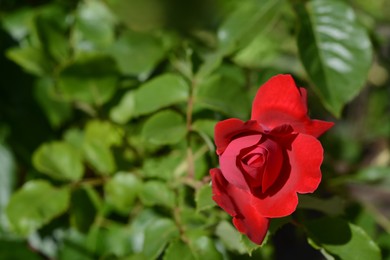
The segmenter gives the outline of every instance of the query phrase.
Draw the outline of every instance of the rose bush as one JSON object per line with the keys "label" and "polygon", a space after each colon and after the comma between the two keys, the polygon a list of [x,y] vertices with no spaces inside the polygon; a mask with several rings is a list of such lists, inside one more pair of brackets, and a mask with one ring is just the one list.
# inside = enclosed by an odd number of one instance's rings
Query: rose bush
{"label": "rose bush", "polygon": [[268,230],[270,219],[287,216],[294,212],[298,203],[297,193],[310,193],[315,191],[321,180],[321,172],[320,167],[323,160],[323,150],[321,144],[316,138],[333,126],[332,122],[312,120],[307,116],[306,93],[305,88],[297,88],[292,77],[288,75],[279,75],[272,78],[259,89],[253,102],[251,120],[244,122],[238,119],[229,119],[219,122],[215,128],[215,142],[219,157],[220,169],[216,168],[210,170],[212,180],[213,200],[222,208],[233,217],[233,223],[240,232],[246,234],[254,243],[261,244]]}

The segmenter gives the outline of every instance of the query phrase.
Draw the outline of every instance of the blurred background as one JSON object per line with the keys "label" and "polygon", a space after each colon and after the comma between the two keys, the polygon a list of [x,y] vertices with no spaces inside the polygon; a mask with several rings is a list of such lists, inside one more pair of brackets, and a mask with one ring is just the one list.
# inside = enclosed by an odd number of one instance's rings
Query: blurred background
{"label": "blurred background", "polygon": [[[241,0],[28,0],[0,0],[0,259],[338,259],[390,259],[390,0]],[[276,74],[292,74],[297,84],[308,89],[309,114],[313,118],[336,122],[335,126],[320,139],[324,147],[323,180],[318,190],[312,195],[301,196],[298,210],[291,216],[273,221],[267,241],[262,247],[253,244],[235,230],[228,215],[213,204],[207,169],[218,166],[213,139],[213,128],[217,121],[232,117],[248,120],[253,98],[260,85]]]}

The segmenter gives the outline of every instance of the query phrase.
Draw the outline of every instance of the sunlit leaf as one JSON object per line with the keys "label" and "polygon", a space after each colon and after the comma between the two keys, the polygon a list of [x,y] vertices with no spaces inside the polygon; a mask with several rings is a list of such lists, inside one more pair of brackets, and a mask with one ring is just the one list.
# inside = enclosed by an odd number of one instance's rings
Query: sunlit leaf
{"label": "sunlit leaf", "polygon": [[235,251],[241,254],[245,254],[246,250],[244,246],[241,242],[240,240],[241,234],[229,223],[225,221],[221,221],[216,228],[216,234],[221,240],[224,244],[229,250]]}
{"label": "sunlit leaf", "polygon": [[127,122],[130,118],[151,113],[165,107],[186,101],[189,94],[189,87],[186,81],[178,75],[168,73],[157,77],[143,84],[136,90],[127,92],[123,97],[119,104],[111,110],[110,116],[115,122],[122,123]]}
{"label": "sunlit leaf", "polygon": [[77,9],[75,24],[72,37],[77,51],[92,51],[102,49],[109,46],[114,41],[114,30],[115,18],[101,1],[93,0],[89,1],[80,2],[80,3]]}
{"label": "sunlit leaf", "polygon": [[156,181],[149,181],[144,183],[142,189],[140,193],[140,198],[145,205],[150,205],[148,206],[157,205],[166,206],[172,208],[174,205],[175,201],[175,197],[174,192],[170,189],[168,187],[164,182]]}
{"label": "sunlit leaf", "polygon": [[49,222],[54,218],[64,213],[67,209],[69,205],[70,193],[69,188],[57,188],[45,181],[41,180],[33,180],[25,183],[22,188],[13,194],[6,209],[7,216],[14,231],[21,235],[26,236]]}
{"label": "sunlit leaf", "polygon": [[165,55],[165,50],[161,39],[151,34],[142,33],[130,31],[126,31],[110,48],[110,52],[117,62],[120,70],[122,74],[135,75],[140,75],[140,77],[145,78],[153,70],[156,65]]}
{"label": "sunlit leaf", "polygon": [[[145,230],[145,236],[143,254],[149,259],[156,259],[160,255],[167,244],[172,240],[179,236],[179,231],[175,223],[171,219],[165,218],[161,218],[149,225]],[[158,239],[155,238],[158,237]]]}
{"label": "sunlit leaf", "polygon": [[35,152],[33,156],[33,163],[36,168],[40,171],[54,178],[61,180],[67,180],[74,181],[78,180],[82,177],[84,169],[83,170],[82,157],[80,151],[71,145],[65,142],[58,142],[45,143],[40,146]]}
{"label": "sunlit leaf", "polygon": [[145,123],[142,130],[142,135],[145,140],[151,143],[159,145],[170,144],[174,144],[180,142],[185,136],[187,131],[185,122],[183,117],[179,114],[170,110],[166,110],[157,113],[149,118]]}
{"label": "sunlit leaf", "polygon": [[139,179],[130,173],[120,172],[114,175],[104,186],[105,195],[105,199],[108,204],[113,206],[117,210],[122,213],[129,213],[132,208],[134,201],[138,195],[141,187],[141,183]]}
{"label": "sunlit leaf", "polygon": [[335,115],[340,116],[343,106],[358,94],[364,85],[371,64],[372,56],[372,49],[370,40],[365,30],[359,23],[352,8],[348,6],[345,2],[336,0],[312,0],[303,5],[298,5],[298,12],[300,25],[298,36],[298,46],[302,62],[305,68],[314,84],[314,89],[320,97],[327,109]]}

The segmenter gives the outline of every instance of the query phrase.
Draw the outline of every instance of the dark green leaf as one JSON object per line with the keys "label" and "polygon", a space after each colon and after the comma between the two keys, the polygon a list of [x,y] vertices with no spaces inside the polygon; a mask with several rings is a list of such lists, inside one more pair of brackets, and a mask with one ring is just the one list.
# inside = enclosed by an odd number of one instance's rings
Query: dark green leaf
{"label": "dark green leaf", "polygon": [[305,224],[308,230],[310,238],[319,246],[324,248],[329,253],[337,256],[341,259],[349,260],[350,259],[363,260],[368,259],[377,260],[381,259],[380,250],[373,240],[359,227],[344,220],[339,218],[333,218],[328,217],[310,221]]}
{"label": "dark green leaf", "polygon": [[104,103],[110,99],[116,90],[117,79],[117,75],[115,63],[110,57],[98,55],[88,55],[80,56],[75,60],[64,68],[60,73],[58,81],[58,88],[63,98],[70,101],[80,101],[100,105]]}
{"label": "dark green leaf", "polygon": [[160,255],[167,244],[172,240],[179,236],[179,231],[177,227],[174,222],[170,219],[166,218],[162,218],[154,222],[145,229],[145,236],[143,254],[149,259],[156,259]]}
{"label": "dark green leaf", "polygon": [[27,242],[23,241],[15,240],[7,240],[1,239],[0,242],[0,259],[5,259],[3,260],[9,259],[9,260],[13,259],[17,260],[18,259],[39,260],[42,259],[39,255],[33,252],[28,246]]}
{"label": "dark green leaf", "polygon": [[129,213],[132,208],[134,201],[138,195],[138,193],[141,187],[141,183],[139,179],[130,173],[120,172],[114,175],[109,181],[105,183],[104,189],[105,193],[105,199],[108,204],[112,206],[117,210],[122,213]]}
{"label": "dark green leaf", "polygon": [[82,232],[87,233],[90,227],[93,223],[96,216],[97,210],[89,194],[87,187],[75,190],[71,195],[70,214],[70,221],[73,227]]}
{"label": "dark green leaf", "polygon": [[64,62],[68,59],[70,51],[69,41],[67,37],[66,14],[63,9],[56,5],[47,5],[35,18],[35,24],[40,43],[42,46],[42,48],[49,57],[54,61],[58,63]]}
{"label": "dark green leaf", "polygon": [[144,204],[148,206],[159,205],[166,206],[168,207],[173,208],[175,201],[175,197],[174,192],[170,189],[168,187],[165,182],[155,181],[149,181],[145,183],[144,184],[140,194],[140,198]]}
{"label": "dark green leaf", "polygon": [[40,171],[54,178],[61,180],[67,180],[74,181],[78,180],[82,177],[84,169],[83,170],[82,157],[80,151],[71,145],[65,142],[58,142],[45,143],[40,146],[35,152],[33,156],[33,163],[36,168]]}
{"label": "dark green leaf", "polygon": [[36,82],[35,89],[35,96],[47,117],[50,123],[54,127],[58,127],[67,120],[69,120],[72,114],[72,108],[70,103],[63,101],[58,93],[55,93],[54,85],[54,81],[49,78],[41,78]]}
{"label": "dark green leaf", "polygon": [[303,195],[305,196],[299,196],[299,202],[298,207],[301,208],[311,209],[320,211],[325,213],[331,216],[335,216],[340,215],[344,213],[344,203],[342,199],[338,197],[333,197],[329,199],[321,199],[307,195]]}
{"label": "dark green leaf", "polygon": [[33,180],[25,183],[22,188],[13,194],[6,209],[7,216],[14,231],[21,235],[26,236],[49,222],[54,218],[64,213],[67,209],[69,205],[70,191],[68,188],[56,188],[47,182],[42,180]]}
{"label": "dark green leaf", "polygon": [[185,136],[187,131],[185,122],[182,116],[179,114],[170,110],[166,110],[157,113],[149,118],[145,123],[142,130],[142,137],[147,141],[153,144],[160,145],[170,144],[174,144],[180,142]]}
{"label": "dark green leaf", "polygon": [[322,100],[327,109],[335,115],[340,116],[343,106],[358,94],[364,85],[371,64],[372,56],[372,49],[369,37],[364,29],[360,26],[352,8],[348,6],[345,2],[336,0],[315,0],[306,2],[306,4],[298,7],[298,11],[300,26],[298,37],[298,45],[302,62],[305,68],[313,82],[315,90]]}

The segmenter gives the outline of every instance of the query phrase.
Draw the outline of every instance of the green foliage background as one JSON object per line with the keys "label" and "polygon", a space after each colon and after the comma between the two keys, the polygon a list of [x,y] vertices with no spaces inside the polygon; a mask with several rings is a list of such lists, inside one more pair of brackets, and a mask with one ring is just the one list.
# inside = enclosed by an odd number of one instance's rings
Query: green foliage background
{"label": "green foliage background", "polygon": [[[86,0],[22,1],[2,0],[0,7],[0,259],[249,259],[342,259],[390,259],[390,77],[390,2],[386,0],[311,0],[307,1],[291,0],[164,0]],[[300,86],[308,87],[310,117],[336,122],[336,126],[321,138],[325,151],[322,183],[316,194],[301,196],[297,211],[291,216],[272,221],[267,241],[260,248],[234,230],[229,216],[217,207],[211,199],[209,169],[218,165],[213,142],[213,129],[216,122],[229,117],[249,119],[252,100],[259,86],[272,76],[280,73],[291,73]]]}

